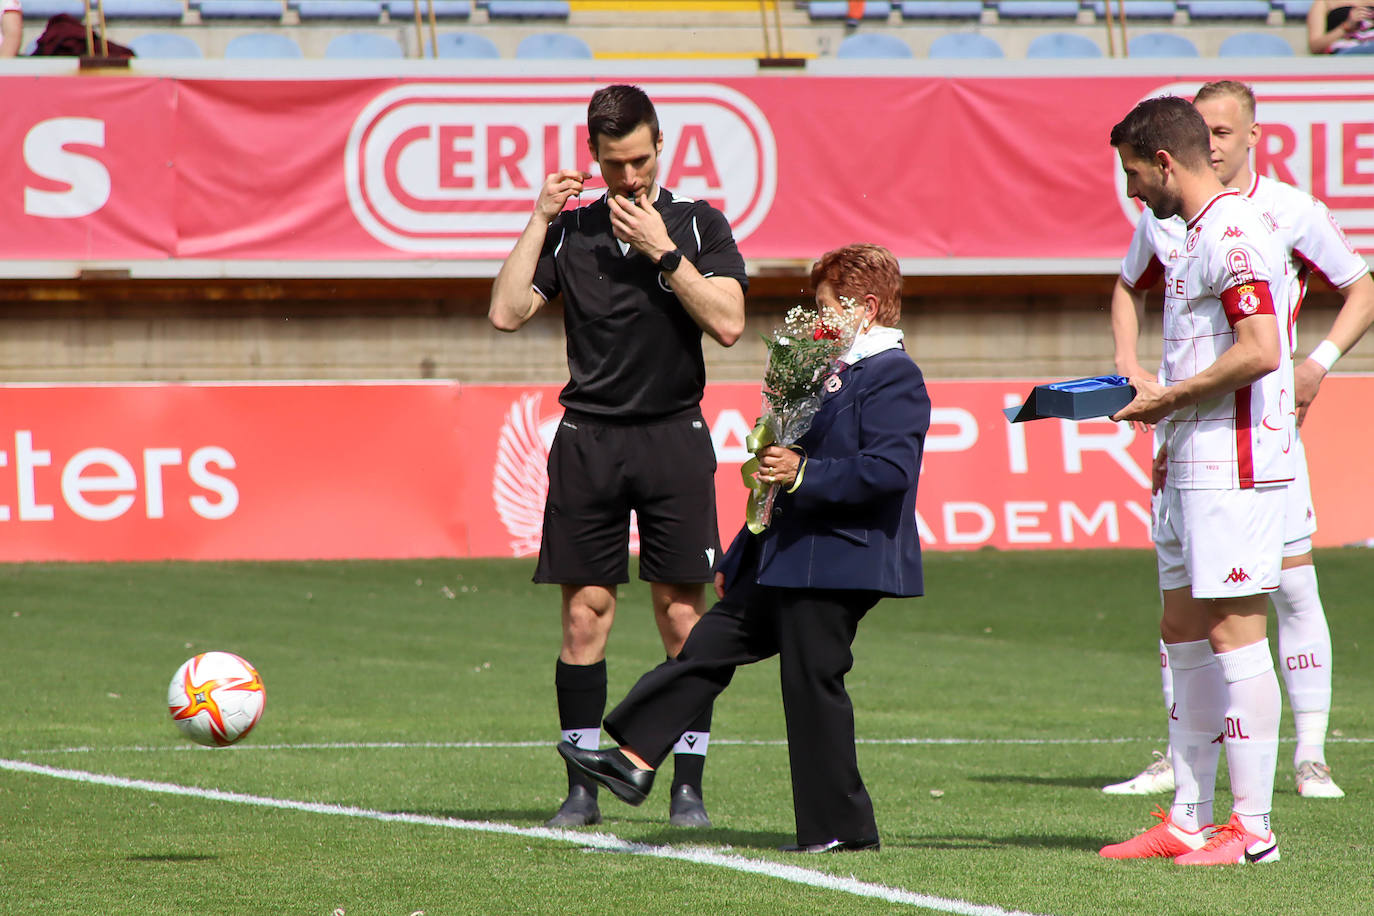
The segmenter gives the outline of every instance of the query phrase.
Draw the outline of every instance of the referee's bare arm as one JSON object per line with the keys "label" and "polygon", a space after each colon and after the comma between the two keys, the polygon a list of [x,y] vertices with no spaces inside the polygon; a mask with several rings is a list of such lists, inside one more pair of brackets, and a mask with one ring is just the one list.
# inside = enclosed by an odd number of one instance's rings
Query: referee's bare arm
{"label": "referee's bare arm", "polygon": [[547,176],[530,219],[498,273],[493,283],[488,316],[493,326],[499,330],[510,332],[518,330],[535,314],[545,301],[532,287],[534,273],[545,239],[548,226],[563,208],[570,197],[581,192],[584,182],[590,177],[589,173],[565,169]]}

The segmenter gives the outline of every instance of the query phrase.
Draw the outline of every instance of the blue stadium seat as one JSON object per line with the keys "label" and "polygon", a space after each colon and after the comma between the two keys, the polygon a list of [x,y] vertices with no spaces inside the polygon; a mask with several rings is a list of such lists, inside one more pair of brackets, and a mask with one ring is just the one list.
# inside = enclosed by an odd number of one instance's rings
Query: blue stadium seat
{"label": "blue stadium seat", "polygon": [[439,33],[437,41],[438,50],[437,58],[481,59],[496,59],[502,57],[499,49],[490,39],[478,34],[459,32]]}
{"label": "blue stadium seat", "polygon": [[570,7],[567,0],[490,0],[487,4],[488,17],[492,19],[551,18],[567,19],[570,13]]}
{"label": "blue stadium seat", "polygon": [[981,59],[1000,58],[1005,56],[1001,47],[994,39],[978,33],[964,32],[955,32],[938,36],[932,43],[929,54],[930,58],[977,58]]}
{"label": "blue stadium seat", "polygon": [[1180,35],[1172,33],[1155,32],[1132,35],[1128,45],[1129,56],[1141,58],[1179,58],[1200,56],[1197,48],[1190,40]]}
{"label": "blue stadium seat", "polygon": [[288,0],[288,6],[296,10],[302,20],[321,19],[361,19],[375,21],[380,19],[382,8],[381,0]]}
{"label": "blue stadium seat", "polygon": [[983,5],[982,0],[903,0],[900,6],[901,13],[904,19],[924,20],[929,19],[964,19],[976,21],[980,19]]}
{"label": "blue stadium seat", "polygon": [[401,45],[389,35],[373,32],[349,32],[337,36],[330,41],[326,47],[324,57],[332,59],[403,59],[405,55]]}
{"label": "blue stadium seat", "polygon": [[[472,13],[472,0],[434,0],[433,5],[436,19],[469,19]],[[414,19],[415,0],[388,0],[387,7],[393,21],[400,18],[410,21]],[[431,4],[425,0],[419,0],[422,17],[427,19]]]}
{"label": "blue stadium seat", "polygon": [[203,51],[195,41],[184,35],[171,32],[152,32],[134,38],[128,45],[140,59],[194,59],[203,57]]}
{"label": "blue stadium seat", "polygon": [[269,19],[280,20],[284,12],[284,6],[281,0],[191,0],[191,7],[199,10],[202,19],[237,18]]}
{"label": "blue stadium seat", "polygon": [[1073,58],[1073,59],[1098,58],[1104,56],[1101,48],[1089,38],[1081,34],[1062,32],[1040,34],[1029,43],[1026,58],[1036,59]]}
{"label": "blue stadium seat", "polygon": [[1312,5],[1312,0],[1278,0],[1278,5],[1282,10],[1287,21],[1297,21],[1305,19]]}
{"label": "blue stadium seat", "polygon": [[1218,57],[1260,57],[1295,56],[1294,48],[1279,35],[1265,32],[1242,32],[1233,34],[1224,39],[1218,50]]}
{"label": "blue stadium seat", "polygon": [[225,45],[224,59],[298,59],[304,56],[301,48],[293,39],[284,34],[273,32],[256,32],[236,36]]}
{"label": "blue stadium seat", "polygon": [[[185,13],[186,6],[183,0],[104,0],[101,4],[107,19],[162,19],[180,21]],[[26,14],[29,5],[25,4]],[[96,3],[92,0],[93,9]]]}
{"label": "blue stadium seat", "polygon": [[[809,0],[807,7],[810,18],[814,20],[837,19],[849,19],[849,3],[844,0]],[[888,0],[865,0],[862,11],[861,19],[887,19],[892,11],[892,3]]]}
{"label": "blue stadium seat", "polygon": [[[1139,19],[1172,19],[1179,8],[1174,0],[1125,0],[1124,4],[1119,0],[1113,0],[1111,7],[1112,19],[1116,20],[1124,10],[1128,22]],[[1101,21],[1106,17],[1106,10],[1104,0],[1095,0],[1093,8],[1095,16]]]}
{"label": "blue stadium seat", "polygon": [[44,21],[52,16],[65,13],[80,18],[84,17],[85,7],[82,0],[29,0],[23,4],[23,15],[28,22],[39,22]]}
{"label": "blue stadium seat", "polygon": [[1207,19],[1243,19],[1263,21],[1267,20],[1270,10],[1269,0],[1187,0],[1186,6],[1190,19],[1198,20]]}
{"label": "blue stadium seat", "polygon": [[847,36],[841,43],[836,53],[836,58],[857,59],[898,59],[915,57],[909,45],[899,37],[890,34],[861,32]]}
{"label": "blue stadium seat", "polygon": [[526,37],[519,42],[515,54],[516,58],[533,59],[590,59],[594,56],[590,47],[584,40],[574,35],[565,33],[537,33]]}
{"label": "blue stadium seat", "polygon": [[996,7],[999,19],[1061,19],[1076,20],[1080,7],[1079,0],[997,0]]}

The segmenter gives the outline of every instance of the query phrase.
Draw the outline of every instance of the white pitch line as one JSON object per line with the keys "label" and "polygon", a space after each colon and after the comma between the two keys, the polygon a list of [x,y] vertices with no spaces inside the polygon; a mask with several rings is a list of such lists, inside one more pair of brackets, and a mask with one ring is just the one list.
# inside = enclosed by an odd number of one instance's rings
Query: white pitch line
{"label": "white pitch line", "polygon": [[96,785],[285,810],[507,835],[564,842],[592,849],[716,866],[739,872],[766,876],[789,882],[960,916],[1034,916],[1028,913],[927,895],[768,861],[749,858],[723,850],[688,849],[632,843],[606,833],[588,833],[539,827],[523,828],[508,824],[370,810],[356,807],[275,798],[59,768],[0,758],[0,769]]}
{"label": "white pitch line", "polygon": [[[46,754],[121,753],[198,752],[306,750],[388,750],[513,749],[550,748],[555,741],[505,741],[407,742],[381,742],[278,743],[268,744],[245,743],[226,748],[210,748],[186,743],[169,745],[96,747],[87,745],[55,748],[24,749],[18,752],[26,756]],[[875,746],[1036,746],[1103,745],[1139,743],[1160,743],[1160,738],[1109,737],[1105,738],[1026,738],[1022,739],[932,738],[857,739],[856,744]],[[784,739],[713,739],[711,745],[758,747],[787,745]],[[1374,744],[1374,738],[1327,737],[1327,744]],[[1293,743],[1294,739],[1282,737],[1281,743]]]}

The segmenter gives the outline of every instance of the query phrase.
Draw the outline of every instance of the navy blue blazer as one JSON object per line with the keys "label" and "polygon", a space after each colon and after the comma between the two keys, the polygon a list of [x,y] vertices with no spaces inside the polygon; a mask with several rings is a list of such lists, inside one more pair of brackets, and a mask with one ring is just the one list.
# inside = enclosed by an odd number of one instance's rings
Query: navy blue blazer
{"label": "navy blue blazer", "polygon": [[801,483],[792,494],[779,492],[771,524],[758,536],[743,527],[720,562],[726,588],[752,571],[758,583],[765,586],[876,591],[891,596],[923,595],[921,552],[915,521],[917,487],[931,407],[921,371],[903,349],[892,349],[869,356],[839,373],[840,390],[826,393],[810,430],[796,443],[807,457]]}

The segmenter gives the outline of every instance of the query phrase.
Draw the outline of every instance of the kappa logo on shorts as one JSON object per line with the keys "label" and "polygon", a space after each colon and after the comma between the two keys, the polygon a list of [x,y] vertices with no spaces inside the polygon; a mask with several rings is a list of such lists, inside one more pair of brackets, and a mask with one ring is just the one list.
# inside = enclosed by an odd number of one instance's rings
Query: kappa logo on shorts
{"label": "kappa logo on shorts", "polygon": [[1231,572],[1223,581],[1231,584],[1238,584],[1247,581],[1251,579],[1250,575],[1241,568],[1232,568]]}

